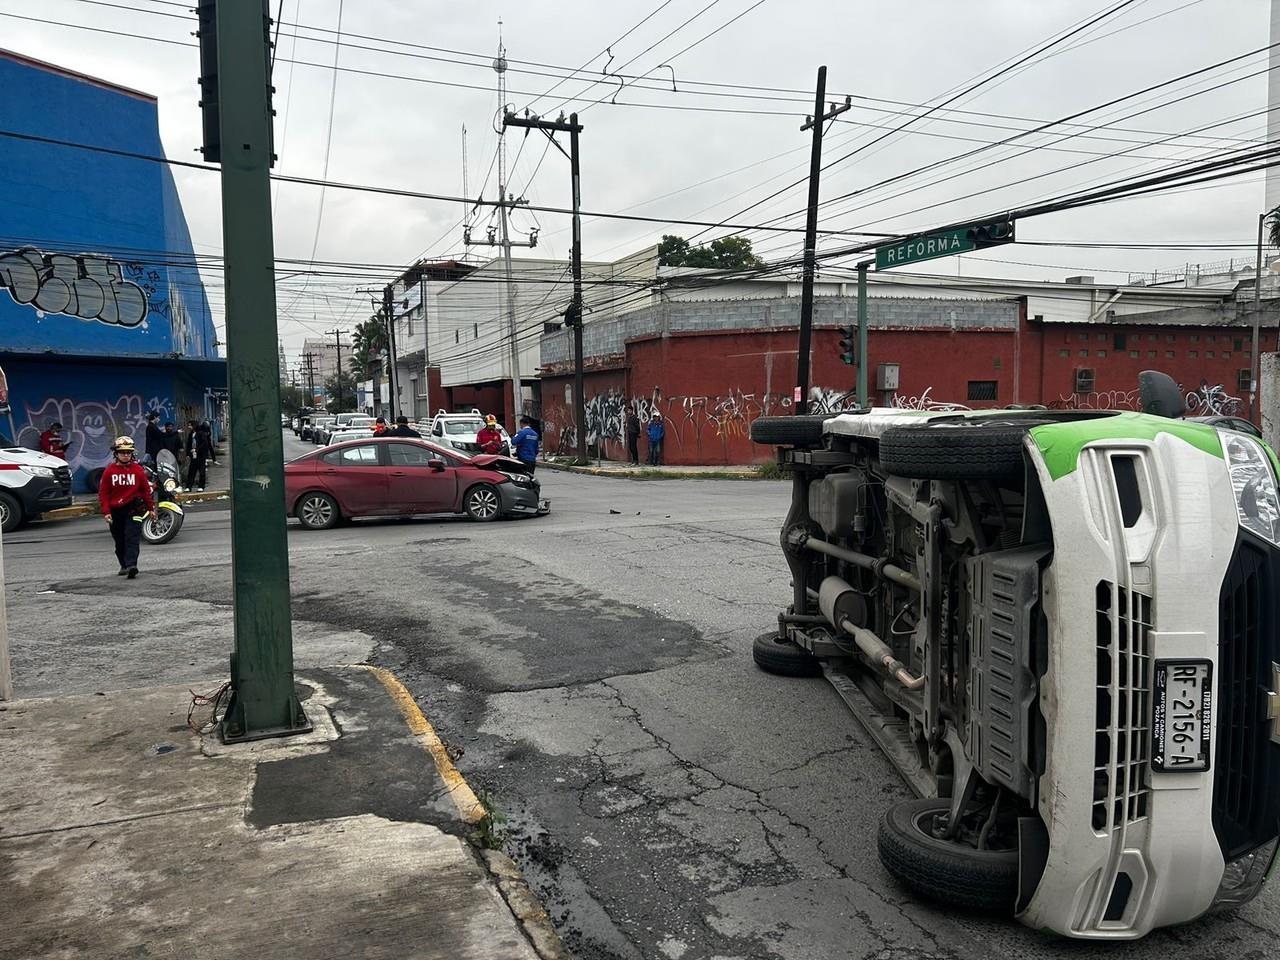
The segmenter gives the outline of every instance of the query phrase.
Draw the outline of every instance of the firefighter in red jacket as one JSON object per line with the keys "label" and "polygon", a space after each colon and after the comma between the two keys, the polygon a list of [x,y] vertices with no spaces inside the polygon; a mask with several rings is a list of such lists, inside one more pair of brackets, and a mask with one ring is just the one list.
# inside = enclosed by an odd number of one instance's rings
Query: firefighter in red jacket
{"label": "firefighter in red jacket", "polygon": [[62,424],[54,421],[40,436],[39,441],[41,452],[66,460],[67,456],[67,445],[61,436]]}
{"label": "firefighter in red jacket", "polygon": [[491,414],[485,417],[484,427],[477,433],[476,442],[482,452],[488,454],[498,454],[501,450],[503,442],[501,433],[497,425],[496,417]]}
{"label": "firefighter in red jacket", "polygon": [[150,481],[144,468],[137,462],[134,440],[127,436],[120,436],[113,443],[113,462],[104,470],[99,491],[100,504],[105,520],[110,527],[115,546],[115,553],[120,566],[118,573],[132,579],[137,576],[142,522],[148,514],[154,518],[156,514]]}

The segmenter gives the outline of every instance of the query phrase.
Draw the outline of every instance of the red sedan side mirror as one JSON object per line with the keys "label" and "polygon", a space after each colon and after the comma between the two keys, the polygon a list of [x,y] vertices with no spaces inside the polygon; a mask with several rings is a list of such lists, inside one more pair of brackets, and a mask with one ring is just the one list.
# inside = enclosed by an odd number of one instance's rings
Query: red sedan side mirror
{"label": "red sedan side mirror", "polygon": [[436,458],[428,461],[428,467],[435,472],[443,472],[446,468],[446,464],[444,460]]}

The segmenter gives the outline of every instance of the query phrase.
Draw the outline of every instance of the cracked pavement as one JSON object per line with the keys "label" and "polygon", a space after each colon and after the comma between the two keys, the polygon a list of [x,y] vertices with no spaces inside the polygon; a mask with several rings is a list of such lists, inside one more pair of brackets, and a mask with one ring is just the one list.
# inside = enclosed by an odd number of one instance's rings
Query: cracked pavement
{"label": "cracked pavement", "polygon": [[[362,523],[321,534],[290,530],[298,663],[370,661],[392,668],[413,692],[473,786],[500,814],[499,832],[579,960],[737,958],[906,960],[910,958],[1157,957],[1178,953],[1243,960],[1275,956],[1278,895],[1274,886],[1236,916],[1213,917],[1127,944],[1080,944],[1040,935],[1006,919],[948,911],[914,900],[888,877],[875,854],[875,831],[883,808],[910,793],[823,679],[786,680],[761,673],[750,661],[750,640],[768,627],[790,591],[775,538],[790,492],[783,483],[704,480],[643,482],[543,472],[554,512],[542,519],[488,524],[449,519]],[[196,511],[173,546],[144,552],[144,575],[125,589],[112,575],[105,533],[83,521],[23,531],[5,543],[11,621],[19,694],[127,686],[143,677],[222,676],[230,643],[229,530],[225,511]]]}

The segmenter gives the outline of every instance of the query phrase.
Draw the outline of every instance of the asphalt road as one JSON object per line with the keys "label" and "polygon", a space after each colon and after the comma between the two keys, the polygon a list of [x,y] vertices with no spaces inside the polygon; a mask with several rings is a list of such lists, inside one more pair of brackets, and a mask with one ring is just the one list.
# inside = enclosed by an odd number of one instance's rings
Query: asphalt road
{"label": "asphalt road", "polygon": [[[876,859],[874,836],[880,812],[909,793],[823,680],[783,680],[758,672],[750,661],[750,640],[769,626],[789,590],[776,539],[789,488],[769,481],[636,481],[539,472],[553,508],[548,517],[487,524],[452,518],[364,522],[322,533],[289,530],[296,655],[300,667],[369,660],[392,668],[412,689],[472,785],[505,819],[507,845],[543,898],[568,946],[581,959],[778,957],[786,960],[1034,957],[1273,958],[1280,933],[1280,894],[1274,886],[1244,911],[1157,933],[1138,944],[1077,944],[1037,934],[1009,920],[944,911],[915,901],[893,883]],[[141,578],[131,583],[115,577],[109,538],[100,519],[34,526],[5,539],[4,557],[18,694],[51,695],[173,682],[214,684],[224,676],[231,643],[228,512],[216,504],[192,511],[180,536],[167,547],[144,549]],[[311,449],[286,435],[287,455]]]}

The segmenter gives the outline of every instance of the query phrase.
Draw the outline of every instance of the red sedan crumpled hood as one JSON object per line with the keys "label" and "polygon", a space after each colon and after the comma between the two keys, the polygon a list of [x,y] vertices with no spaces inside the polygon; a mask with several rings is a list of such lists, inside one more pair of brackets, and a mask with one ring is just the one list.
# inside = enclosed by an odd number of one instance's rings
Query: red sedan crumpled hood
{"label": "red sedan crumpled hood", "polygon": [[486,454],[475,454],[470,459],[470,465],[477,467],[508,472],[524,473],[528,471],[523,463],[516,459],[500,455]]}

